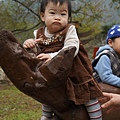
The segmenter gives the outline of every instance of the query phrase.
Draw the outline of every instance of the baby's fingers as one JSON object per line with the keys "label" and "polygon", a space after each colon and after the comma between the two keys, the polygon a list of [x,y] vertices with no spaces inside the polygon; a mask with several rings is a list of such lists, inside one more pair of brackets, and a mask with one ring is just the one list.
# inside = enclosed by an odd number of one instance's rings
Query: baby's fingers
{"label": "baby's fingers", "polygon": [[46,59],[45,58],[44,54],[40,54],[36,57],[42,60],[42,59]]}
{"label": "baby's fingers", "polygon": [[38,44],[41,40],[40,37],[39,39],[35,39],[36,44],[38,41]]}
{"label": "baby's fingers", "polygon": [[37,58],[41,59],[42,61],[43,59],[47,61],[48,59],[48,61],[52,59],[51,58],[49,54],[46,54],[42,53],[38,55]]}
{"label": "baby's fingers", "polygon": [[48,59],[44,62],[46,63],[50,61],[52,59]]}
{"label": "baby's fingers", "polygon": [[26,40],[23,44],[23,47],[26,48],[31,48],[35,46],[35,42],[34,39],[30,39]]}

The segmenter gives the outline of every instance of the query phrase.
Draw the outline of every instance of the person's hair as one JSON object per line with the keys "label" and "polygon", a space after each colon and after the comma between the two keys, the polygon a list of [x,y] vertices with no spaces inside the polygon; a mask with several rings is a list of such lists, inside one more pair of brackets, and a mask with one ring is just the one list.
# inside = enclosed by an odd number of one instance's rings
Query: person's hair
{"label": "person's hair", "polygon": [[72,7],[71,9],[71,4],[70,0],[42,0],[41,5],[40,12],[44,12],[43,13],[45,12],[45,8],[49,2],[52,2],[57,5],[59,2],[61,6],[63,3],[67,3],[68,7],[68,12],[70,20],[71,18],[71,11]]}
{"label": "person's hair", "polygon": [[114,38],[109,38],[114,42],[116,38],[120,38],[118,37],[112,37]]}

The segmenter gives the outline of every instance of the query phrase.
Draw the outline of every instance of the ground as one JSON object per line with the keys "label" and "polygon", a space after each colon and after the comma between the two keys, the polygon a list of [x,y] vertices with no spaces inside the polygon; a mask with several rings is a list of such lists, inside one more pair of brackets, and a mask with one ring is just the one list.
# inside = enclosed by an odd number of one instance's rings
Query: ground
{"label": "ground", "polygon": [[0,120],[39,120],[41,116],[41,104],[32,98],[26,95],[20,91],[13,85],[0,85]]}

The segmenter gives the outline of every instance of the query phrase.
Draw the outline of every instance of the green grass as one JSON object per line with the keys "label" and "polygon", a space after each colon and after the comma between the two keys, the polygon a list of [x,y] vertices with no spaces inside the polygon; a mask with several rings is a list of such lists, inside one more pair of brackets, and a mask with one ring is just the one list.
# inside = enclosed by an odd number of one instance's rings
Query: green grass
{"label": "green grass", "polygon": [[0,120],[39,120],[41,116],[41,104],[32,98],[19,91],[15,86],[7,86],[4,85],[0,86]]}

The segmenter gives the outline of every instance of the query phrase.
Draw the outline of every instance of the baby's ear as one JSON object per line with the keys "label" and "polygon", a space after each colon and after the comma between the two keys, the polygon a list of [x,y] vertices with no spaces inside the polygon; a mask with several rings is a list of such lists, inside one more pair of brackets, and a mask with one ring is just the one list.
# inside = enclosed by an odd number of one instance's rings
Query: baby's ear
{"label": "baby's ear", "polygon": [[42,12],[41,11],[40,16],[42,21],[44,22],[44,13]]}

